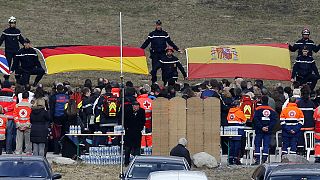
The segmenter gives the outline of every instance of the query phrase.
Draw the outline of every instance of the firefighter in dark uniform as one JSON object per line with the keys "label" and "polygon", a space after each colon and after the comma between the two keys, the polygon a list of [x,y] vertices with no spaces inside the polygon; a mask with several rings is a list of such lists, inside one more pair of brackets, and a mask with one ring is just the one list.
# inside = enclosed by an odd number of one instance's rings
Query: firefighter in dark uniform
{"label": "firefighter in dark uniform", "polygon": [[[255,156],[256,160],[255,164],[265,163],[267,159],[268,155],[269,147],[271,138],[272,130],[277,120],[277,113],[269,106],[268,105],[268,96],[262,96],[261,101],[262,105],[257,107],[255,110],[253,119],[256,136],[255,139]],[[262,154],[262,163],[260,160],[260,148],[263,147]],[[263,146],[262,144],[263,141]]]}
{"label": "firefighter in dark uniform", "polygon": [[35,87],[42,78],[45,73],[45,71],[42,67],[40,62],[38,58],[37,52],[31,47],[31,43],[29,39],[27,38],[26,38],[24,43],[24,47],[22,48],[18,51],[13,63],[12,70],[17,75],[21,75],[20,81],[18,83],[22,85],[30,84],[29,83],[30,79],[30,75],[36,75],[35,82],[34,80],[33,86]]}
{"label": "firefighter in dark uniform", "polygon": [[162,56],[165,55],[165,50],[167,46],[167,44],[171,46],[177,51],[182,52],[173,42],[167,32],[162,29],[162,23],[159,19],[156,22],[156,29],[153,31],[149,33],[148,37],[145,41],[141,46],[142,49],[145,49],[151,43],[150,53],[150,57],[152,60],[152,69],[150,73],[152,77],[152,83],[155,83],[157,80],[157,70],[161,68],[161,64],[159,61]]}
{"label": "firefighter in dark uniform", "polygon": [[295,63],[293,67],[291,80],[292,82],[297,81],[302,85],[303,84],[307,84],[307,82],[310,86],[310,89],[313,91],[315,87],[320,76],[314,59],[313,58],[310,54],[307,45],[302,51],[302,55],[299,55],[297,58]]}
{"label": "firefighter in dark uniform", "polygon": [[[12,16],[8,19],[9,27],[10,28],[5,29],[2,34],[0,38],[0,47],[5,40],[5,55],[8,62],[9,68],[11,71],[11,66],[14,58],[16,54],[20,48],[19,45],[19,41],[23,46],[24,42],[24,39],[21,34],[20,30],[17,28],[16,27],[16,18]],[[9,75],[5,75],[4,77],[6,81],[7,80],[9,79]]]}
{"label": "firefighter in dark uniform", "polygon": [[176,82],[178,78],[178,71],[177,69],[178,67],[186,80],[187,76],[187,75],[183,67],[178,58],[173,55],[174,49],[171,47],[167,47],[166,50],[166,55],[164,56],[159,60],[161,64],[162,78],[165,86],[170,79],[174,79]]}
{"label": "firefighter in dark uniform", "polygon": [[308,52],[308,56],[312,56],[313,51],[314,52],[318,52],[320,49],[320,45],[317,46],[313,41],[309,39],[310,34],[310,30],[308,28],[304,28],[302,32],[302,39],[298,40],[293,46],[289,44],[289,50],[292,52],[296,52],[298,49],[298,56],[301,56],[303,54],[302,51],[306,46],[309,51]]}

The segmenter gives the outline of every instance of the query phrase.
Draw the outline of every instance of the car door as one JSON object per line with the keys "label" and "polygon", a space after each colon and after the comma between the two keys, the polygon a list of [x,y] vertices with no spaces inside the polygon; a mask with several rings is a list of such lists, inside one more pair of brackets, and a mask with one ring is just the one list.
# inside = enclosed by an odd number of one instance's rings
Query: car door
{"label": "car door", "polygon": [[265,176],[265,173],[266,171],[264,166],[259,166],[254,172],[251,178],[253,180],[264,180]]}

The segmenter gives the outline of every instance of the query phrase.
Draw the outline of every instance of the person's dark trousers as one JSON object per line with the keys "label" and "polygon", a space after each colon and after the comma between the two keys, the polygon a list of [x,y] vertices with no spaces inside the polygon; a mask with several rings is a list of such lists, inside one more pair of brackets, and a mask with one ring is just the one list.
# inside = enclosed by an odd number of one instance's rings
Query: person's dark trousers
{"label": "person's dark trousers", "polygon": [[53,138],[54,150],[54,154],[59,154],[61,151],[61,147],[60,142],[61,138],[65,135],[66,131],[65,127],[62,126],[65,125],[67,120],[66,116],[60,116],[58,117],[54,117],[53,120],[54,123],[61,126],[60,132],[60,136],[59,137],[55,137]]}
{"label": "person's dark trousers", "polygon": [[36,75],[35,82],[34,80],[33,86],[36,86],[42,78],[45,73],[45,71],[42,67],[38,67],[36,68],[35,68],[30,71],[26,71],[22,70],[21,75],[20,84],[23,85],[29,84],[30,80],[30,76],[32,75]]}
{"label": "person's dark trousers", "polygon": [[290,147],[290,154],[296,154],[297,149],[297,145],[299,138],[299,134],[297,134],[297,135],[289,137],[287,136],[283,137],[283,145],[282,150],[283,154],[288,154],[288,152],[287,148]]}
{"label": "person's dark trousers", "polygon": [[238,159],[240,152],[241,144],[241,140],[230,140],[230,149],[229,158],[229,162],[234,162]]}
{"label": "person's dark trousers", "polygon": [[[15,52],[5,52],[5,56],[7,60],[9,68],[9,70],[11,70],[11,66],[14,58],[16,54]],[[9,80],[10,75],[4,75],[4,79],[7,80]]]}
{"label": "person's dark trousers", "polygon": [[125,157],[124,164],[127,165],[130,163],[130,154],[132,154],[134,156],[139,156],[140,154],[141,148],[139,147],[132,147],[126,146],[124,147],[125,153]]}
{"label": "person's dark trousers", "polygon": [[[261,133],[257,133],[255,139],[255,156],[257,161],[260,161],[260,147],[264,146],[263,147],[262,154],[263,155],[262,160],[264,162],[267,160],[269,148],[271,137],[271,135],[269,134]],[[263,141],[263,146],[262,144]]]}
{"label": "person's dark trousers", "polygon": [[165,56],[165,52],[161,53],[151,53],[150,57],[152,60],[152,69],[150,73],[152,77],[151,81],[153,82],[151,83],[155,83],[157,80],[157,71],[161,68],[161,64],[159,60],[161,60],[161,57],[164,56]]}
{"label": "person's dark trousers", "polygon": [[2,155],[3,147],[4,149],[5,145],[6,141],[4,140],[0,140],[0,155]]}
{"label": "person's dark trousers", "polygon": [[6,151],[8,154],[12,154],[15,149],[16,145],[15,146],[16,138],[16,131],[15,124],[13,120],[9,120],[7,123],[6,136]]}

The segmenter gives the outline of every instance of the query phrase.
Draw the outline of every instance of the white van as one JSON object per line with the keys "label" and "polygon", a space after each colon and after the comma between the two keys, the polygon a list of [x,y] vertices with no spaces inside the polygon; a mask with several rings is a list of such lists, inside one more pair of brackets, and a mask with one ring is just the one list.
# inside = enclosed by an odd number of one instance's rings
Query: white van
{"label": "white van", "polygon": [[148,180],[186,180],[208,180],[208,179],[205,173],[200,171],[157,171],[149,174]]}

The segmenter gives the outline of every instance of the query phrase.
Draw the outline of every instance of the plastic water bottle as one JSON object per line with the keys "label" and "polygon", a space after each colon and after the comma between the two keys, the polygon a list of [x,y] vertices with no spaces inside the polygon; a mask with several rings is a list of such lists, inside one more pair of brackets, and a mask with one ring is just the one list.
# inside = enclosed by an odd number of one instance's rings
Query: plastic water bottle
{"label": "plastic water bottle", "polygon": [[77,134],[81,134],[81,128],[79,124],[77,127]]}

